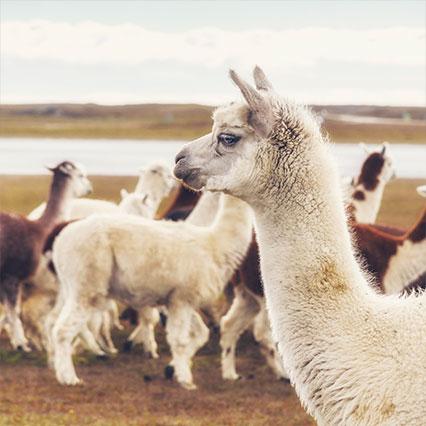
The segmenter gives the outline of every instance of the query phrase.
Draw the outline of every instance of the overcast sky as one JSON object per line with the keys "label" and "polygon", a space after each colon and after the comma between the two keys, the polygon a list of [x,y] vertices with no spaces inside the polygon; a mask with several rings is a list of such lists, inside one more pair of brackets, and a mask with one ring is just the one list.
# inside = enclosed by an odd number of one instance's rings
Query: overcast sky
{"label": "overcast sky", "polygon": [[194,102],[206,104],[217,104],[234,98],[237,92],[227,78],[227,69],[232,67],[248,77],[255,63],[263,67],[280,93],[307,103],[406,105],[426,105],[426,42],[425,35],[426,1],[223,1],[82,1],[39,1],[1,0],[1,102],[6,103],[49,102],[92,102],[112,104],[155,102]]}

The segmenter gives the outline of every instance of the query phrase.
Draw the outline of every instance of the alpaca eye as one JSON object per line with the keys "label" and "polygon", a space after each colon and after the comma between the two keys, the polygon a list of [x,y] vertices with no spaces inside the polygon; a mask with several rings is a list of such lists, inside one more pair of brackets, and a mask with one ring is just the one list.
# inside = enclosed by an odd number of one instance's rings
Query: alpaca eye
{"label": "alpaca eye", "polygon": [[219,142],[225,146],[232,146],[236,144],[240,139],[240,137],[232,134],[222,133],[218,135],[218,142]]}

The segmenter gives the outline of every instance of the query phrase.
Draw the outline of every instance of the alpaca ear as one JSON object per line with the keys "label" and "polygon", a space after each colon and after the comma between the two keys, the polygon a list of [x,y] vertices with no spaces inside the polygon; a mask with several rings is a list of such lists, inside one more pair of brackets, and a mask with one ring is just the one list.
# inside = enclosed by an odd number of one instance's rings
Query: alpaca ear
{"label": "alpaca ear", "polygon": [[75,170],[75,168],[71,163],[67,162],[62,162],[56,169],[66,175],[71,176],[73,171]]}
{"label": "alpaca ear", "polygon": [[371,154],[371,151],[370,150],[364,142],[360,142],[359,145],[364,151],[367,155]]}
{"label": "alpaca ear", "polygon": [[384,142],[383,141],[382,146],[381,154],[384,155],[386,151],[387,151],[389,147],[389,143],[388,142]]}
{"label": "alpaca ear", "polygon": [[126,198],[129,194],[127,190],[123,188],[120,191],[120,195],[122,199]]}
{"label": "alpaca ear", "polygon": [[270,90],[270,91],[274,90],[272,85],[267,78],[263,70],[257,65],[256,65],[253,71],[253,75],[255,84],[257,90],[262,90],[266,91]]}
{"label": "alpaca ear", "polygon": [[56,168],[55,166],[51,166],[45,165],[45,167],[48,171],[53,172],[55,172]]}
{"label": "alpaca ear", "polygon": [[419,195],[423,196],[421,197],[426,197],[426,185],[421,185],[423,186],[419,186],[416,188]]}
{"label": "alpaca ear", "polygon": [[263,138],[267,138],[271,132],[273,128],[274,119],[273,114],[272,107],[268,99],[249,84],[239,77],[239,76],[234,70],[230,70],[229,74],[231,78],[240,90],[248,105],[250,110],[250,113],[248,119],[248,123],[252,126],[256,133],[260,135]]}

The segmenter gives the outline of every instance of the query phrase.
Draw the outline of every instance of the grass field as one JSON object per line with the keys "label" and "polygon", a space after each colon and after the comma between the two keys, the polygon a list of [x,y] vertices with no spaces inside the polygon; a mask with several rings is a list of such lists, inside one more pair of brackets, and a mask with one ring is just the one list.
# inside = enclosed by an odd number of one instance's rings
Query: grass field
{"label": "grass field", "polygon": [[[156,104],[109,106],[89,104],[54,104],[50,105],[0,105],[0,137],[102,138],[111,139],[123,138],[128,139],[192,139],[210,131],[213,107],[198,105],[178,105]],[[338,106],[317,105],[312,108],[317,112],[325,112],[324,127],[333,141],[341,143],[363,141],[369,143],[376,143],[384,141],[403,143],[426,143],[426,108],[410,107]],[[362,116],[388,119],[388,121],[377,123],[362,122],[358,123],[334,118],[343,114],[357,117]],[[408,115],[415,120],[404,120]],[[327,119],[327,113],[333,114]]]}
{"label": "grass field", "polygon": [[[78,372],[85,381],[85,386],[73,388],[62,387],[56,383],[52,372],[46,368],[44,356],[35,353],[27,354],[12,351],[4,335],[0,340],[0,426],[27,426],[87,425],[108,426],[135,425],[236,426],[280,425],[309,426],[315,423],[304,411],[289,383],[276,381],[263,361],[250,334],[246,333],[241,340],[238,349],[238,369],[245,379],[234,383],[224,382],[220,375],[220,358],[217,335],[212,334],[209,344],[194,358],[194,378],[200,389],[192,392],[181,389],[175,383],[164,380],[162,372],[170,357],[164,338],[164,330],[159,325],[160,360],[146,359],[140,348],[129,354],[122,354],[105,361],[98,360],[90,355],[81,355],[76,358]],[[425,181],[398,179],[387,185],[378,221],[391,225],[409,227],[415,220],[426,203],[415,193],[415,187]],[[0,209],[12,212],[27,213],[45,199],[48,190],[49,176],[0,176]],[[136,182],[136,177],[92,177],[95,197],[118,201],[120,187],[132,189]],[[114,335],[115,343],[119,348],[130,330]]]}

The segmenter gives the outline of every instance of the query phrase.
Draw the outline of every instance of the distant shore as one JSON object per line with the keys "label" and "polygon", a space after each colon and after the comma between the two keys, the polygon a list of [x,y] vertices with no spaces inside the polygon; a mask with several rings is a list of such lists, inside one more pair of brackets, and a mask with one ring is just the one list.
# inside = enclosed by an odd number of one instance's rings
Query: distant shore
{"label": "distant shore", "polygon": [[[155,104],[108,106],[89,104],[44,104],[40,105],[0,105],[0,137],[29,137],[106,139],[171,140],[186,140],[195,138],[210,131],[213,107],[193,104],[184,105],[174,104]],[[426,108],[414,107],[357,106],[346,105],[338,106],[317,105],[311,107],[323,121],[323,126],[332,141],[339,143],[363,142],[370,143],[379,143],[385,140],[391,142],[403,143],[426,144]]]}

